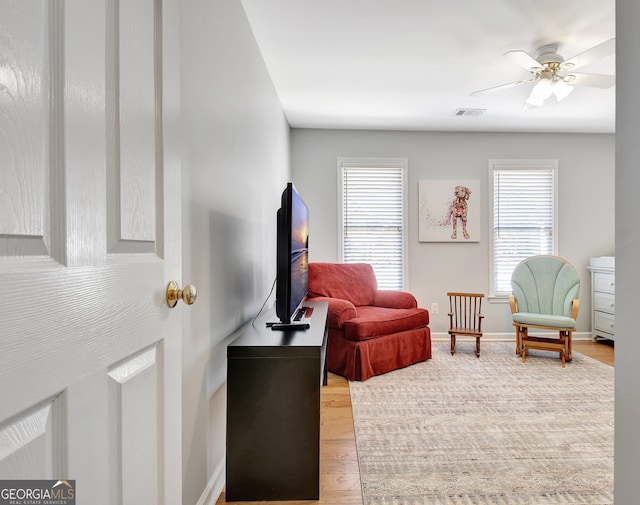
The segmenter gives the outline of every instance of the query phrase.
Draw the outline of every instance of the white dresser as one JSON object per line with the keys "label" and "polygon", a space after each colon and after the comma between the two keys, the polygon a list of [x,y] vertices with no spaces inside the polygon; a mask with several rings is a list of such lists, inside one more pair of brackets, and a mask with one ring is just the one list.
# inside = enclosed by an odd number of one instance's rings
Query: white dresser
{"label": "white dresser", "polygon": [[613,340],[615,340],[615,257],[609,256],[601,257],[591,258],[589,268],[591,275],[592,331],[592,340],[596,341],[598,337]]}

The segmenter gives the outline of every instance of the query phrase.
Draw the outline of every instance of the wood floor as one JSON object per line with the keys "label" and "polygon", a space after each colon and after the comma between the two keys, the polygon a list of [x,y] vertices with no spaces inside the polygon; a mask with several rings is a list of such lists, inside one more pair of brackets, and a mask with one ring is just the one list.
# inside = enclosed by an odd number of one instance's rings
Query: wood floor
{"label": "wood floor", "polygon": [[[290,505],[316,503],[322,505],[362,505],[362,499],[351,408],[349,385],[345,378],[330,373],[327,386],[322,388],[321,401],[321,468],[320,501],[304,501],[268,502],[273,505]],[[611,341],[600,341],[596,343],[589,341],[573,341],[573,350],[612,366],[614,365],[614,347]],[[266,502],[225,502],[225,496],[223,491],[216,504],[233,503],[240,505],[264,504]]]}

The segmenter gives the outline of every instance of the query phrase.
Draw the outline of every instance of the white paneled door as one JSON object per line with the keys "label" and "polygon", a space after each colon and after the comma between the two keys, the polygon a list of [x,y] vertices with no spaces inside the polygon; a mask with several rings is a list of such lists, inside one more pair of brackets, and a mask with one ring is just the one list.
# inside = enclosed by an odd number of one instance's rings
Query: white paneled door
{"label": "white paneled door", "polygon": [[179,7],[174,0],[2,0],[0,7],[0,479],[76,479],[77,504],[177,504],[181,502],[181,311],[198,309],[181,304],[170,310],[165,300],[165,288],[171,279],[181,284],[179,122]]}

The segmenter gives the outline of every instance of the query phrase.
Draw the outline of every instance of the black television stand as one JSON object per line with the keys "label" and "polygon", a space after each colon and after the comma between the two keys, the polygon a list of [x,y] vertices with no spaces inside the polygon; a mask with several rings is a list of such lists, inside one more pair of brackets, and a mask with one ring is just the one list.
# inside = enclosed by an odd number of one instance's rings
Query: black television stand
{"label": "black television stand", "polygon": [[305,305],[314,307],[313,318],[305,317],[310,327],[304,331],[293,331],[299,328],[271,332],[266,322],[277,320],[274,311],[269,311],[253,325],[249,325],[227,348],[227,427],[226,450],[226,500],[231,501],[318,500],[320,473],[319,461],[320,439],[320,389],[327,379],[326,359],[328,329],[327,325],[328,303],[324,301],[315,302],[305,301]]}

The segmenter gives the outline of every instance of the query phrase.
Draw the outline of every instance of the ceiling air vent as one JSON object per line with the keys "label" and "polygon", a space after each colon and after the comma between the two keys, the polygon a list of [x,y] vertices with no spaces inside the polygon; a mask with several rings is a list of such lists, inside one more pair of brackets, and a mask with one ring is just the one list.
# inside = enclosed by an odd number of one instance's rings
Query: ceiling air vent
{"label": "ceiling air vent", "polygon": [[458,109],[454,112],[456,116],[482,116],[486,109]]}

